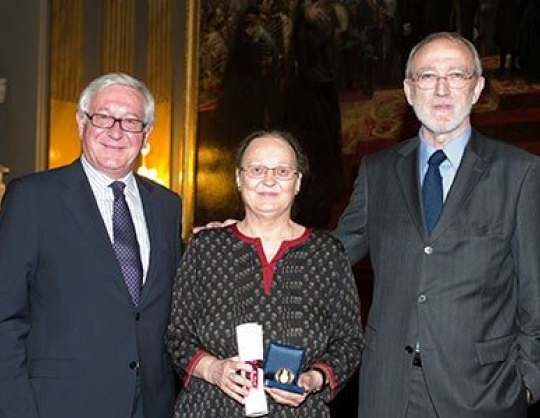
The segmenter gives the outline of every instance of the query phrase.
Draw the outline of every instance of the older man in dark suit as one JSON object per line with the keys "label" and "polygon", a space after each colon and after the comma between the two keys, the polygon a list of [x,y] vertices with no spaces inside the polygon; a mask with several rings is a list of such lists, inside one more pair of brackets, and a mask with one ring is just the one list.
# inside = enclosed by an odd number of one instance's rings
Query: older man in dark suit
{"label": "older man in dark suit", "polygon": [[82,157],[70,165],[14,180],[9,184],[0,215],[0,417],[5,418],[168,418],[172,416],[174,396],[173,372],[163,341],[170,310],[172,282],[181,252],[180,229],[181,205],[177,195],[153,182],[133,174],[132,170],[137,157],[147,142],[154,123],[154,99],[143,83],[123,74],[108,74],[93,81],[82,93],[76,118],[82,142]]}
{"label": "older man in dark suit", "polygon": [[424,39],[411,51],[404,81],[405,96],[422,124],[418,136],[375,155],[366,157],[361,165],[352,196],[335,232],[344,243],[351,261],[356,262],[369,253],[375,275],[373,300],[365,332],[366,344],[361,367],[359,409],[359,418],[429,418],[434,417],[485,418],[522,418],[526,416],[527,403],[540,398],[540,159],[526,152],[487,138],[472,128],[469,117],[472,105],[479,99],[484,83],[478,52],[469,41],[457,34],[438,33]]}

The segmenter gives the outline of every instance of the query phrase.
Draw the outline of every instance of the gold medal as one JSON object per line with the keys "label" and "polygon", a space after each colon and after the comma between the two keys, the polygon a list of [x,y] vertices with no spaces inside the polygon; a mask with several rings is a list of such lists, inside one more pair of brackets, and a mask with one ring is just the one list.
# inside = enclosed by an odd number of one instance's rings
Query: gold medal
{"label": "gold medal", "polygon": [[275,376],[276,381],[277,381],[283,384],[289,384],[293,382],[295,377],[293,371],[287,368],[281,368],[276,371]]}

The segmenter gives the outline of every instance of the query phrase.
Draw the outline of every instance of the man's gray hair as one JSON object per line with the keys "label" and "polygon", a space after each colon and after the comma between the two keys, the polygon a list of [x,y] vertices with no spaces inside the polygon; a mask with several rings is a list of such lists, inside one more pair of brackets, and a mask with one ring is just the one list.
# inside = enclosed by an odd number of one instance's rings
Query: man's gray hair
{"label": "man's gray hair", "polygon": [[130,87],[142,93],[145,98],[145,123],[150,126],[154,124],[155,120],[155,102],[154,97],[143,82],[128,75],[123,73],[107,73],[91,81],[82,92],[79,99],[78,108],[79,117],[83,118],[87,117],[85,113],[89,113],[89,106],[95,94],[99,91],[107,87],[114,85],[118,85]]}
{"label": "man's gray hair", "polygon": [[426,45],[434,41],[442,39],[461,44],[467,47],[473,58],[475,75],[480,76],[482,75],[482,66],[479,54],[475,46],[467,39],[462,36],[458,33],[450,32],[437,32],[429,35],[420,41],[411,51],[407,61],[405,73],[405,78],[411,78],[415,75],[412,74],[412,63],[419,50],[423,48]]}

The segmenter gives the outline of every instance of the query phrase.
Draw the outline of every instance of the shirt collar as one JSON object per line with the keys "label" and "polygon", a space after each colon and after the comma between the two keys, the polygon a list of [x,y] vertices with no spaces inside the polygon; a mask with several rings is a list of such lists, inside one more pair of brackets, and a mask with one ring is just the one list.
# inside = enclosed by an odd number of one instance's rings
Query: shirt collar
{"label": "shirt collar", "polygon": [[[459,166],[471,135],[472,129],[468,128],[458,136],[451,141],[444,147],[442,149],[447,157],[447,161],[457,170]],[[419,134],[420,140],[420,168],[426,168],[429,157],[436,151],[425,139],[421,130]]]}
{"label": "shirt collar", "polygon": [[86,157],[82,154],[80,159],[85,173],[90,180],[91,178],[91,183],[103,189],[111,189],[111,197],[112,195],[112,189],[109,187],[111,183],[117,180],[126,183],[125,193],[135,194],[137,189],[136,181],[133,172],[129,172],[125,177],[118,179],[113,179],[98,170],[90,164]]}

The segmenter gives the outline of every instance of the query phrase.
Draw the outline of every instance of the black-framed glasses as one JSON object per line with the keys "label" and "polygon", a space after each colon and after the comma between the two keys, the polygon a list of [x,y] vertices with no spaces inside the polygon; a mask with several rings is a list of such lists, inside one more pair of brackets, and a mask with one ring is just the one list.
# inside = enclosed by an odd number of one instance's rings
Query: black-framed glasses
{"label": "black-framed glasses", "polygon": [[409,78],[417,84],[418,88],[425,90],[435,89],[440,79],[442,79],[446,81],[451,89],[463,89],[471,79],[476,76],[476,72],[452,71],[443,76],[440,75],[434,72],[428,72],[420,73],[414,77]]}
{"label": "black-framed glasses", "polygon": [[240,167],[240,170],[245,172],[248,177],[256,179],[261,179],[266,177],[268,171],[272,171],[276,179],[281,180],[291,180],[298,174],[297,170],[296,170],[291,167],[283,165],[278,166],[274,167],[269,167],[261,165],[252,165],[245,167]]}
{"label": "black-framed glasses", "polygon": [[110,129],[118,122],[122,131],[133,133],[142,133],[147,125],[147,123],[135,118],[116,118],[112,116],[104,114],[98,113],[91,114],[84,112],[86,116],[94,127],[106,129]]}

